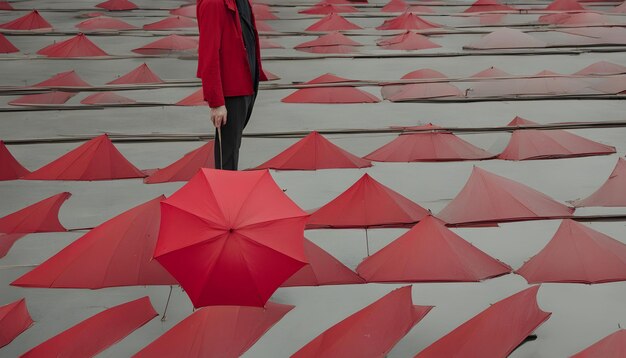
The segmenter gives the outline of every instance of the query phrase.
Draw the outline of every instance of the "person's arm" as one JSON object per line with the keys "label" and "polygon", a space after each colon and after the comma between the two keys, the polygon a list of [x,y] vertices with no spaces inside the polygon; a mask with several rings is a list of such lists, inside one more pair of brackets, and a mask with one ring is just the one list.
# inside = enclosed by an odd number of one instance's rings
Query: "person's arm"
{"label": "person's arm", "polygon": [[198,54],[203,59],[199,62],[202,67],[198,69],[202,83],[203,94],[205,101],[207,101],[211,110],[211,119],[216,128],[225,124],[227,115],[222,87],[220,57],[219,53],[221,48],[222,26],[225,11],[223,3],[220,1],[204,0],[199,3],[197,12],[200,40]]}

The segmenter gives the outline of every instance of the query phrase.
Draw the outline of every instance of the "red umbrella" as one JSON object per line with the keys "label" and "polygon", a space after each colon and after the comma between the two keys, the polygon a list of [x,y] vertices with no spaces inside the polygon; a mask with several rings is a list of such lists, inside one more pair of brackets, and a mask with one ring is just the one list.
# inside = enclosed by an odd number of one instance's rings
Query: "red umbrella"
{"label": "red umbrella", "polygon": [[21,106],[42,105],[60,105],[65,103],[71,98],[77,94],[73,92],[51,91],[51,92],[35,94],[28,94],[8,102],[9,105]]}
{"label": "red umbrella", "polygon": [[536,296],[540,286],[533,286],[498,302],[464,323],[416,355],[415,358],[468,357],[506,357],[520,344],[539,326],[547,320],[551,314],[541,310],[537,304]]}
{"label": "red umbrella", "polygon": [[626,281],[626,245],[608,236],[570,219],[563,221],[552,239],[542,250],[523,265],[516,273],[522,276],[530,283],[556,282],[571,283],[583,283],[587,284]]}
{"label": "red umbrella", "polygon": [[37,10],[34,10],[29,13],[21,17],[6,23],[0,24],[0,28],[11,30],[52,30],[52,25],[48,22],[41,16]]}
{"label": "red umbrella", "polygon": [[176,9],[170,10],[169,14],[174,15],[183,16],[192,18],[196,18],[197,14],[197,7],[195,4],[191,5],[182,6]]}
{"label": "red umbrella", "polygon": [[380,10],[383,12],[404,12],[409,8],[409,4],[403,0],[391,0]]}
{"label": "red umbrella", "polygon": [[157,170],[148,177],[144,179],[144,183],[149,184],[180,181],[188,181],[202,168],[215,168],[214,157],[214,141],[212,140],[196,149],[185,154],[182,158],[162,169]]}
{"label": "red umbrella", "polygon": [[198,50],[198,40],[190,37],[175,35],[168,35],[168,36],[152,42],[134,50],[133,48],[132,52],[147,55],[156,55]]}
{"label": "red umbrella", "polygon": [[29,272],[15,280],[11,285],[22,287],[65,288],[81,288],[96,289],[108,287],[156,285],[172,285],[177,283],[160,264],[152,259],[158,233],[160,213],[160,201],[165,198],[161,196],[131,209],[99,225]]}
{"label": "red umbrella", "polygon": [[303,231],[308,215],[289,199],[276,184],[267,170],[242,172],[202,169],[190,181],[161,204],[162,214],[159,236],[154,256],[178,281],[185,290],[195,307],[222,305],[263,306],[276,289],[287,279],[306,264],[303,246]]}
{"label": "red umbrella", "polygon": [[20,164],[10,152],[2,140],[0,140],[0,181],[9,180],[14,180],[19,178],[29,173],[29,171]]}
{"label": "red umbrella", "polygon": [[412,304],[411,286],[407,286],[395,290],[331,327],[292,355],[292,358],[315,357],[357,357],[364,358],[385,357],[388,353],[416,324],[420,322],[433,307],[429,306],[418,306]]}
{"label": "red umbrella", "polygon": [[619,158],[611,174],[601,187],[589,196],[583,199],[575,201],[574,204],[577,207],[602,206],[603,207],[626,207],[626,159],[622,158]]}
{"label": "red umbrella", "polygon": [[418,50],[436,48],[441,47],[441,46],[431,41],[425,36],[419,34],[408,30],[401,34],[388,39],[383,39],[377,42],[377,45],[385,49],[394,50]]}
{"label": "red umbrella", "polygon": [[180,106],[207,106],[208,104],[204,99],[204,94],[202,88],[200,88],[188,96],[175,103],[175,105]]}
{"label": "red umbrella", "polygon": [[511,267],[491,257],[466,241],[447,228],[443,222],[431,216],[427,216],[409,231],[359,264],[357,272],[369,282],[476,282],[485,279],[500,276],[511,272]]}
{"label": "red umbrella", "polygon": [[150,69],[146,63],[143,64],[126,74],[114,80],[106,83],[110,85],[113,84],[117,84],[121,85],[126,84],[140,84],[159,83],[163,83],[164,81]]}
{"label": "red umbrella", "polygon": [[108,10],[109,11],[118,11],[133,10],[138,8],[138,6],[132,2],[128,0],[109,0],[98,4],[97,3],[96,7]]}
{"label": "red umbrella", "polygon": [[[346,85],[341,85],[337,84],[336,86],[330,86],[303,88],[299,89],[281,100],[286,103],[336,103],[375,103],[381,100],[369,93],[352,86]],[[321,84],[330,83],[355,82],[355,81],[338,77],[332,74],[325,74],[303,84]]]}
{"label": "red umbrella", "polygon": [[26,233],[49,232],[63,232],[67,231],[58,220],[58,215],[61,205],[72,195],[68,192],[63,192],[50,197],[28,206],[20,210],[6,216],[0,218],[0,233]]}
{"label": "red umbrella", "polygon": [[483,78],[502,77],[508,77],[512,76],[512,75],[493,66],[490,67],[471,76],[473,78]]}
{"label": "red umbrella", "polygon": [[137,103],[137,101],[121,95],[115,93],[115,92],[108,91],[104,92],[95,93],[86,97],[80,101],[81,104],[92,105],[124,105],[133,104]]}
{"label": "red umbrella", "polygon": [[295,306],[276,304],[268,301],[265,307],[220,306],[204,307],[196,311],[133,356],[133,358],[170,357],[204,358],[209,357],[232,358],[240,357],[285,315]]}
{"label": "red umbrella", "polygon": [[346,151],[335,145],[317,132],[314,131],[273,158],[255,168],[256,169],[299,170],[312,170],[338,168],[358,168],[371,167],[372,163],[368,160],[360,158]]}
{"label": "red umbrella", "polygon": [[362,29],[361,27],[347,20],[340,15],[339,14],[331,13],[308,27],[305,31],[328,31],[351,30]]}
{"label": "red umbrella", "polygon": [[39,50],[36,54],[54,58],[71,58],[92,57],[109,56],[106,52],[101,49],[83,34],[79,32],[79,34],[69,39],[56,43],[54,43]]}
{"label": "red umbrella", "polygon": [[592,345],[570,357],[571,358],[604,358],[613,357],[617,358],[626,356],[626,329],[619,329],[619,330],[605,337]]}
{"label": "red umbrella", "polygon": [[195,20],[182,16],[172,16],[165,19],[155,22],[144,25],[143,28],[145,30],[169,30],[185,28],[197,28],[197,24]]}
{"label": "red umbrella", "polygon": [[14,9],[10,3],[6,1],[0,1],[0,10],[6,10],[11,11],[9,10],[14,10]]}
{"label": "red umbrella", "polygon": [[22,299],[6,305],[0,306],[0,348],[5,346],[15,339],[19,335],[26,330],[32,325],[33,321],[27,309],[25,299]]}
{"label": "red umbrella", "polygon": [[253,3],[253,11],[255,18],[255,19],[262,20],[275,20],[279,18],[273,13],[272,12],[270,6],[266,4],[259,4],[255,3],[254,5]]}
{"label": "red umbrella", "polygon": [[70,71],[62,72],[55,75],[48,79],[31,86],[34,87],[91,87],[91,85],[85,81],[73,70]]}
{"label": "red umbrella", "polygon": [[79,23],[75,27],[81,30],[127,30],[136,29],[137,27],[119,19],[109,17],[105,16],[100,16],[94,18],[88,19]]}
{"label": "red umbrella", "polygon": [[582,11],[586,9],[576,0],[555,0],[549,4],[544,10],[557,11]]}
{"label": "red umbrella", "polygon": [[531,36],[517,29],[514,29],[503,27],[492,32],[484,36],[477,41],[462,47],[465,49],[499,49],[522,48],[538,48],[547,47],[546,43]]}
{"label": "red umbrella", "polygon": [[12,44],[3,34],[0,34],[0,53],[12,53],[19,52],[19,49]]}
{"label": "red umbrella", "polygon": [[580,75],[584,76],[589,75],[596,75],[600,74],[604,75],[615,74],[622,74],[626,73],[626,66],[621,65],[605,61],[598,61],[574,73],[576,75]]}
{"label": "red umbrella", "polygon": [[479,12],[502,11],[508,11],[515,10],[514,8],[507,5],[500,4],[495,0],[476,0],[470,7],[463,11],[465,13]]}
{"label": "red umbrella", "polygon": [[99,313],[83,321],[63,332],[49,339],[20,356],[24,358],[47,357],[63,357],[72,358],[91,357],[96,355],[122,339],[151,320],[157,315],[149,300],[148,296],[113,307]]}
{"label": "red umbrella", "polygon": [[379,26],[375,29],[382,30],[420,30],[438,28],[442,26],[425,20],[410,12],[406,12],[393,19],[386,20]]}

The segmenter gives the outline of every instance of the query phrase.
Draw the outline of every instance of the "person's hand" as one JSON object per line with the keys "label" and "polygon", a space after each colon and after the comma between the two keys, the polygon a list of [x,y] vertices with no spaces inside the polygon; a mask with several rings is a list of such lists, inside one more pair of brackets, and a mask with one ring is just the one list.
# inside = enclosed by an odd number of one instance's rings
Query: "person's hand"
{"label": "person's hand", "polygon": [[211,108],[211,120],[216,128],[220,127],[226,124],[227,118],[227,111],[225,106],[221,106],[219,107]]}

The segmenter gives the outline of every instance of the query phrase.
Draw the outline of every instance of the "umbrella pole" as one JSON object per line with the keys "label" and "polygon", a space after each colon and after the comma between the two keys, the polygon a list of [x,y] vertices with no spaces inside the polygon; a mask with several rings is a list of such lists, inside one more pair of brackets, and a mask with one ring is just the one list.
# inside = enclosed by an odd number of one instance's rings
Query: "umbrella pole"
{"label": "umbrella pole", "polygon": [[162,322],[166,321],[166,315],[170,300],[172,293],[173,287],[174,286],[170,285],[170,289],[169,294],[167,299],[166,304],[163,315],[162,316],[161,320]]}
{"label": "umbrella pole", "polygon": [[220,158],[220,168],[222,171],[223,167],[222,150],[222,140],[221,131],[221,127],[217,127],[218,137],[219,144]]}
{"label": "umbrella pole", "polygon": [[366,245],[367,255],[369,258],[370,254],[369,247],[368,230],[366,226],[365,229],[365,237]]}

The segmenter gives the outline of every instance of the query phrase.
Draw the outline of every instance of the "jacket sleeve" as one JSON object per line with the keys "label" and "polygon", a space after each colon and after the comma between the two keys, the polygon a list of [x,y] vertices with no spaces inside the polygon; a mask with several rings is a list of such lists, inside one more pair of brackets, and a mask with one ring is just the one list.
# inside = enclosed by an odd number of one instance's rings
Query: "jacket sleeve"
{"label": "jacket sleeve", "polygon": [[222,24],[224,19],[225,11],[224,5],[222,1],[204,0],[199,2],[197,10],[198,25],[200,35],[198,53],[198,64],[197,75],[201,78],[204,100],[208,102],[209,106],[212,108],[223,106],[225,102],[223,92],[221,74],[220,54],[222,33]]}

